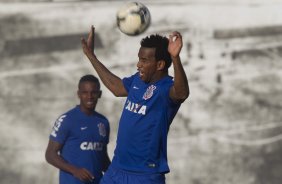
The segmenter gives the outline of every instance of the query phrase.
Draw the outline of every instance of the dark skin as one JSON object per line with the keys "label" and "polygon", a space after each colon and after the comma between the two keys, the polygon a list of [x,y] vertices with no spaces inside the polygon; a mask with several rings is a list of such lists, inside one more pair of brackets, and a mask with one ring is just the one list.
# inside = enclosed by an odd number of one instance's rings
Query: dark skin
{"label": "dark skin", "polygon": [[[59,153],[63,147],[63,145],[57,142],[51,140],[50,139],[46,150],[45,157],[48,163],[60,169],[70,173],[75,177],[84,182],[88,182],[93,180],[95,177],[91,172],[84,168],[80,168],[67,162],[61,157]],[[95,109],[98,100],[101,96],[101,92],[96,83],[86,81],[80,84],[78,89],[77,94],[80,100],[80,107],[81,111],[88,115],[91,115]],[[100,162],[104,163],[103,167],[103,171],[107,171],[106,170],[110,163],[110,160],[107,152],[107,148],[106,146],[104,156],[104,160]]]}
{"label": "dark skin", "polygon": [[[169,95],[172,100],[177,103],[180,103],[184,101],[188,98],[190,92],[187,78],[180,59],[179,55],[183,45],[182,37],[180,33],[175,31],[169,35],[169,41],[168,52],[170,53],[174,70],[174,83],[170,89]],[[127,92],[120,78],[108,70],[97,58],[94,52],[94,47],[95,31],[93,26],[92,26],[86,42],[82,37],[81,42],[84,53],[88,58],[104,84],[115,96],[119,97],[123,97],[127,96]],[[137,64],[137,69],[142,80],[147,83],[152,83],[157,81],[168,75],[168,71],[164,69],[165,67],[165,61],[161,60],[157,61],[155,58],[155,48],[147,48],[141,47],[138,54],[139,60]]]}

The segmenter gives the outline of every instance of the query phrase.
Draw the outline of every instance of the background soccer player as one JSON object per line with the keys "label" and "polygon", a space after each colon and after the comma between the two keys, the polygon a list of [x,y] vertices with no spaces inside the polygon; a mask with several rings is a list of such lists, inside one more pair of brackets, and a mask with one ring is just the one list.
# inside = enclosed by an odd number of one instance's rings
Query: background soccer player
{"label": "background soccer player", "polygon": [[[82,38],[82,45],[84,53],[88,58],[104,84],[115,96],[122,97],[127,97],[120,120],[118,132],[117,143],[112,163],[101,181],[102,184],[165,184],[165,173],[169,172],[167,160],[167,136],[169,127],[181,104],[189,95],[189,90],[188,81],[179,56],[183,44],[180,32],[173,32],[168,38],[158,35],[151,35],[142,40],[138,55],[139,60],[137,63],[137,68],[138,72],[129,77],[121,79],[109,71],[97,58],[94,52],[94,28],[93,25],[86,41]],[[173,62],[174,74],[174,80],[168,73],[168,69]]]}
{"label": "background soccer player", "polygon": [[77,93],[81,103],[58,118],[53,127],[50,137],[49,143],[46,152],[46,158],[47,162],[60,169],[59,184],[98,184],[102,176],[102,172],[106,170],[110,162],[107,151],[107,145],[109,141],[109,122],[104,116],[95,111],[96,104],[101,96],[100,84],[98,79],[92,75],[85,75],[79,81]]}

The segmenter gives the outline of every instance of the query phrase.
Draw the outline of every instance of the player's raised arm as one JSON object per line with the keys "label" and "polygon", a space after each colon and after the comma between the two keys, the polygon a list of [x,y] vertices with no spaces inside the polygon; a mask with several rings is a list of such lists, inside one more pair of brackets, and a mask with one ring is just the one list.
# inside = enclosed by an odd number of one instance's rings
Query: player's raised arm
{"label": "player's raised arm", "polygon": [[94,44],[95,34],[95,30],[93,26],[91,26],[91,29],[88,36],[87,43],[86,41],[83,37],[81,40],[81,42],[84,54],[86,55],[94,68],[98,74],[100,78],[104,84],[114,95],[119,97],[123,96],[127,96],[127,92],[123,85],[122,81],[119,77],[115,75],[111,72],[99,61],[94,53]]}
{"label": "player's raised arm", "polygon": [[168,50],[171,56],[174,70],[174,84],[171,88],[170,91],[170,97],[173,101],[177,102],[181,102],[186,101],[184,100],[188,98],[190,92],[189,89],[188,80],[182,65],[181,60],[179,55],[183,45],[182,37],[180,33],[175,31],[169,35],[169,41]]}

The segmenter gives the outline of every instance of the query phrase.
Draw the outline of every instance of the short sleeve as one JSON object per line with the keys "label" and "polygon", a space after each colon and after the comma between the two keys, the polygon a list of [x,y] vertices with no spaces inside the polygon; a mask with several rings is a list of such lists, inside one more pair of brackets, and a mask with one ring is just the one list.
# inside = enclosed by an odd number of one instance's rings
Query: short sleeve
{"label": "short sleeve", "polygon": [[108,121],[107,120],[106,129],[107,135],[106,144],[110,143],[109,142],[110,130],[110,126]]}
{"label": "short sleeve", "polygon": [[58,142],[62,144],[64,144],[65,140],[67,139],[68,133],[69,127],[68,129],[69,124],[68,122],[68,118],[66,114],[65,114],[63,115],[62,115],[56,120],[52,129],[52,131],[49,138],[54,141]]}
{"label": "short sleeve", "polygon": [[135,77],[137,74],[137,73],[133,75],[132,76],[123,78],[122,81],[124,86],[128,93],[129,91],[129,90]]}
{"label": "short sleeve", "polygon": [[180,104],[175,102],[170,98],[169,92],[170,94],[170,90],[173,84],[173,81],[171,77],[170,76],[170,81],[169,79],[163,87],[162,85],[162,89],[164,100],[166,100],[169,105],[173,106],[177,106]]}

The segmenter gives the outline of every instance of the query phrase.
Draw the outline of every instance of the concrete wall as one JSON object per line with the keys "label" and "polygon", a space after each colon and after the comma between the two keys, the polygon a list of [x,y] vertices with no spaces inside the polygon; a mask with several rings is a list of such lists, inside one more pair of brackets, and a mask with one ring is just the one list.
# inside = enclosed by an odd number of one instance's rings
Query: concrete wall
{"label": "concrete wall", "polygon": [[[135,37],[129,37],[120,33],[115,24],[115,12],[122,2],[112,2],[110,7],[106,2],[67,2],[65,3],[6,3],[0,4],[0,82],[0,135],[1,139],[0,150],[0,183],[13,183],[22,184],[39,183],[43,184],[57,183],[57,170],[45,162],[44,155],[52,125],[59,115],[78,103],[76,95],[77,80],[86,73],[96,74],[82,52],[80,46],[80,36],[86,36],[91,24],[95,25],[97,34],[97,54],[100,60],[115,73],[121,77],[127,76],[136,71],[136,62],[140,39],[148,34],[155,33],[166,34],[175,29],[183,33],[184,45],[181,57],[190,82],[191,96],[182,106],[171,127],[169,135],[168,148],[171,173],[167,175],[167,183],[176,184],[184,183],[203,184],[267,184],[281,184],[281,118],[282,99],[281,54],[280,48],[262,49],[255,52],[242,52],[235,61],[228,55],[221,55],[228,45],[228,49],[234,49],[233,44],[246,44],[245,39],[214,40],[213,35],[215,29],[232,29],[248,27],[282,25],[281,4],[260,4],[253,6],[243,3],[231,6],[227,4],[156,3],[147,3],[152,15],[152,25],[145,34]],[[103,85],[103,96],[98,105],[98,111],[109,117],[112,131],[109,148],[111,157],[114,150],[119,117],[124,100],[115,98]],[[247,39],[248,43],[262,44],[262,40],[277,41],[280,37],[277,33],[274,38],[269,35],[266,40],[258,36]]]}

